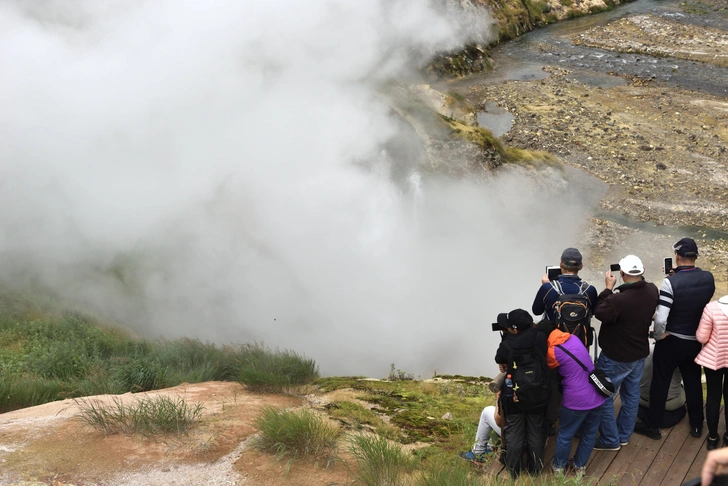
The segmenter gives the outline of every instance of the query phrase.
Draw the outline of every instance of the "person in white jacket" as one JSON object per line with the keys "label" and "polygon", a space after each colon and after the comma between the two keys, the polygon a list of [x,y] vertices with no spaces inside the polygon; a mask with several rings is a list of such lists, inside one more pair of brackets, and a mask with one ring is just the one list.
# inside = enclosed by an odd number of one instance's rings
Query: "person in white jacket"
{"label": "person in white jacket", "polygon": [[[704,345],[694,361],[703,367],[705,372],[707,393],[705,411],[708,430],[707,449],[712,450],[717,448],[719,440],[718,427],[721,399],[728,405],[728,294],[715,301],[711,302],[705,306],[696,334],[697,340]],[[723,437],[723,447],[728,446],[728,431]],[[726,420],[728,424],[728,406],[725,410]]]}

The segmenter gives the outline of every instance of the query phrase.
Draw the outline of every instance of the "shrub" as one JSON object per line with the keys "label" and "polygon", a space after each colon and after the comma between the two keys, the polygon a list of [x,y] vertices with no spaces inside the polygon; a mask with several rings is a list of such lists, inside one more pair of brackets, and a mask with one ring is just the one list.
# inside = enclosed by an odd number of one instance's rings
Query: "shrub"
{"label": "shrub", "polygon": [[164,434],[174,433],[179,435],[188,433],[190,428],[199,421],[203,407],[200,402],[190,408],[183,398],[179,397],[173,399],[162,396],[146,397],[126,406],[119,398],[114,397],[112,404],[107,404],[97,400],[77,400],[76,402],[80,409],[78,419],[107,435],[120,433],[129,434],[139,433],[143,435]]}
{"label": "shrub", "polygon": [[365,486],[399,486],[406,482],[406,476],[413,471],[416,461],[398,445],[390,442],[381,436],[355,435],[350,439],[349,450],[356,460],[358,466],[352,474],[356,482]]}
{"label": "shrub", "polygon": [[339,429],[325,421],[320,415],[309,409],[301,409],[288,411],[269,406],[264,408],[253,424],[260,430],[260,434],[256,441],[256,445],[259,449],[270,452],[283,457],[318,456],[326,454],[334,448],[336,440],[339,434]]}
{"label": "shrub", "polygon": [[240,363],[239,380],[254,391],[271,391],[276,392],[283,391],[291,387],[310,383],[319,376],[318,369],[314,360],[303,357],[292,351],[284,350],[277,350],[273,351],[256,343],[243,345],[240,354]]}
{"label": "shrub", "polygon": [[125,392],[138,392],[149,391],[166,387],[168,384],[166,377],[168,369],[164,367],[157,361],[147,357],[131,358],[115,368],[112,378],[117,387]]}

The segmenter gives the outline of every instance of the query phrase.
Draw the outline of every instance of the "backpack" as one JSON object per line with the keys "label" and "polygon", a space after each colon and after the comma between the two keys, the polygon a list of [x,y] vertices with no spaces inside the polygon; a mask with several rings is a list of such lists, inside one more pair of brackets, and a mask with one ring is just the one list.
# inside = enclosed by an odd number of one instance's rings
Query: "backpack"
{"label": "backpack", "polygon": [[587,348],[593,343],[594,332],[590,325],[589,299],[585,293],[589,286],[587,282],[581,281],[579,285],[579,292],[575,294],[565,294],[559,281],[551,281],[551,286],[559,295],[554,305],[554,323],[557,328],[563,331],[577,336]]}
{"label": "backpack", "polygon": [[505,339],[503,343],[509,351],[507,371],[511,376],[513,383],[514,401],[521,410],[528,410],[546,405],[548,401],[550,389],[547,367],[545,357],[536,346],[536,338],[530,348],[516,350]]}

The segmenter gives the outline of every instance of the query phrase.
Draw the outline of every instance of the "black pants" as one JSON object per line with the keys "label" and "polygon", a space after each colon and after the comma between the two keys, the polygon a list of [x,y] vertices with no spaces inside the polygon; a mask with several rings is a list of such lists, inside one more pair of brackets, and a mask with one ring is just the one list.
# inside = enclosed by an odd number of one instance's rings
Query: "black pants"
{"label": "black pants", "polygon": [[547,423],[549,424],[556,423],[559,419],[561,408],[563,395],[560,389],[562,378],[557,369],[553,369],[549,371],[551,391],[550,399],[547,408]]}
{"label": "black pants", "polygon": [[[728,380],[725,378],[728,373],[728,368],[722,368],[718,370],[713,370],[708,368],[704,368],[706,379],[707,394],[705,410],[706,420],[710,437],[714,438],[718,438],[718,428],[721,400],[722,398],[724,403],[728,404]],[[726,424],[728,424],[728,406],[725,410],[726,420]]]}
{"label": "black pants", "polygon": [[694,360],[701,350],[702,345],[696,341],[686,340],[670,335],[656,342],[653,357],[653,374],[650,389],[650,410],[645,424],[651,427],[658,427],[662,420],[670,384],[674,370],[679,367],[683,379],[688,415],[691,427],[702,427],[704,419],[703,410],[703,401],[701,379],[701,368]]}
{"label": "black pants", "polygon": [[[675,410],[666,410],[664,411],[662,420],[658,427],[662,429],[667,428],[671,428],[681,421],[686,416],[686,408],[684,404]],[[640,405],[638,409],[638,418],[641,420],[646,421],[649,414],[649,409]]]}
{"label": "black pants", "polygon": [[[512,477],[517,478],[524,468],[531,474],[540,474],[544,463],[546,433],[545,426],[545,406],[532,411],[523,411],[511,402],[504,399],[506,424],[503,429],[503,440],[506,452],[505,457],[506,465]],[[527,459],[525,468],[523,462],[524,442],[527,446]]]}

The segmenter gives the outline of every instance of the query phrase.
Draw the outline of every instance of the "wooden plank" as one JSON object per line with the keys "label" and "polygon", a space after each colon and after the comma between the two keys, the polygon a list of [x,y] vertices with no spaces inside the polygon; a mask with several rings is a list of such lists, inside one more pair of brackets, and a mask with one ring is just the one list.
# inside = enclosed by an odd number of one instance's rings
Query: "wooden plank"
{"label": "wooden plank", "polygon": [[682,484],[682,479],[688,471],[697,452],[694,448],[689,437],[689,422],[687,417],[670,429],[662,429],[663,435],[667,430],[671,431],[662,444],[660,450],[642,480],[642,484],[649,485],[657,484],[666,485],[674,484],[678,486]]}
{"label": "wooden plank", "polygon": [[[700,476],[701,471],[706,457],[707,456],[706,441],[703,441],[700,448],[683,480],[685,481]],[[722,438],[721,431],[726,431],[725,414],[725,405],[721,409],[718,427],[719,439],[720,439],[719,448],[722,444]],[[706,431],[706,435],[705,439],[707,440],[707,426],[703,426]],[[690,437],[690,439],[697,440]]]}
{"label": "wooden plank", "polygon": [[665,439],[664,436],[659,442],[637,434],[633,434],[630,440],[631,443],[619,452],[608,468],[603,472],[602,478],[611,480],[614,475],[619,480],[619,484],[633,485],[638,484],[645,472],[649,467]]}

